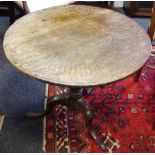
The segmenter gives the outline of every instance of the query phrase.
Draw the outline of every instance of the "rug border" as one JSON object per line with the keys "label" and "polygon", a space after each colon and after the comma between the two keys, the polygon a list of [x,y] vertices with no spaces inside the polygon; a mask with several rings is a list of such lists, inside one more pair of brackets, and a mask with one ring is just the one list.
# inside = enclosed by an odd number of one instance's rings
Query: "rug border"
{"label": "rug border", "polygon": [[[46,117],[44,117],[43,122],[43,138],[42,149],[45,154],[46,152]],[[46,84],[45,89],[45,93],[44,106],[44,111],[46,108],[48,95],[48,88],[49,84]]]}

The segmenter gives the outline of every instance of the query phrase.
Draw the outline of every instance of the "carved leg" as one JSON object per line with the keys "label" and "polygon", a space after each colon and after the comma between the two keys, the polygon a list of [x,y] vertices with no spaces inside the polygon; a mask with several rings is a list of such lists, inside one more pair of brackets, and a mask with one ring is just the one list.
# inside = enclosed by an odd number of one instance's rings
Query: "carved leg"
{"label": "carved leg", "polygon": [[[36,113],[30,112],[26,113],[26,116],[29,117],[41,117],[49,114],[57,104],[67,105],[67,106],[71,104],[73,106],[77,105],[76,104],[81,107],[81,108],[84,112],[86,120],[86,124],[88,128],[89,132],[91,136],[97,144],[102,150],[106,150],[106,148],[104,144],[96,135],[93,128],[92,123],[94,115],[91,111],[85,99],[80,99],[82,96],[84,92],[84,88],[72,88],[68,94],[66,94],[55,96],[50,99],[47,104],[47,107],[45,111],[40,113]],[[87,95],[88,95],[92,92],[92,88],[87,88],[86,91]]]}
{"label": "carved leg", "polygon": [[86,120],[86,124],[88,128],[88,130],[91,136],[99,147],[100,147],[101,150],[106,150],[106,148],[103,142],[101,142],[101,141],[96,135],[93,128],[92,123],[93,119],[93,115],[86,101],[82,99],[80,99],[79,98],[78,103],[82,108],[84,111]]}
{"label": "carved leg", "polygon": [[140,75],[142,70],[142,68],[140,69],[135,73],[134,72],[133,78],[135,82],[138,82],[139,80]]}
{"label": "carved leg", "polygon": [[52,97],[47,103],[47,106],[45,111],[39,113],[33,112],[27,112],[25,115],[25,116],[30,118],[33,117],[42,117],[47,115],[53,110],[55,106],[59,104],[67,105],[70,103],[68,102],[67,102],[70,97],[70,95],[68,94],[63,94],[65,95],[60,95]]}

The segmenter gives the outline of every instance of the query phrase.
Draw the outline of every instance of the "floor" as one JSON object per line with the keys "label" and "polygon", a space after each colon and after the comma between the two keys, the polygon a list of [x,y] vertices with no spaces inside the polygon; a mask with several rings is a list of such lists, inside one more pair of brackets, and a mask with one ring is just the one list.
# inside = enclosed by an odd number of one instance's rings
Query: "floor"
{"label": "floor", "polygon": [[[4,122],[3,127],[0,133],[0,152],[25,152],[29,153],[38,152],[43,152],[42,148],[43,136],[43,118],[37,119],[27,119],[23,117],[25,112],[30,111],[41,111],[44,106],[45,84],[36,80],[34,80],[29,77],[24,75],[15,69],[9,64],[4,55],[3,48],[2,44],[5,31],[6,31],[9,26],[9,21],[7,17],[0,17],[0,108],[2,108],[5,114],[5,118]],[[149,18],[132,18],[141,26],[147,31],[150,20]],[[124,12],[121,8],[114,9],[119,12],[124,13]]]}
{"label": "floor", "polygon": [[34,110],[32,111],[41,111],[43,108],[45,85],[45,84],[40,82],[36,80],[32,80],[32,79],[22,74],[15,69],[9,64],[4,55],[2,44],[4,34],[9,25],[8,24],[8,18],[4,18],[0,17],[0,106],[5,114],[4,124],[0,133],[0,152],[42,152],[42,143],[43,123],[42,119],[33,119],[29,120],[24,118],[23,115],[26,111]]}

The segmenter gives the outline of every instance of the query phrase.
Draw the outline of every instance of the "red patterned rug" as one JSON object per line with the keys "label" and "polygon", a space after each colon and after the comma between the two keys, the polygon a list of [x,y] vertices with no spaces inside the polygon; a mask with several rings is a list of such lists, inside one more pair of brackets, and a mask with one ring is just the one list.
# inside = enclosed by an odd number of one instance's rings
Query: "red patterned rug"
{"label": "red patterned rug", "polygon": [[[115,83],[107,85],[104,88],[98,87],[95,88],[91,95],[87,96],[83,96],[88,100],[88,103],[96,110],[98,114],[93,122],[93,126],[98,136],[102,138],[106,146],[107,151],[101,151],[100,149],[94,142],[89,135],[87,127],[85,125],[84,115],[73,107],[69,107],[58,105],[55,109],[50,115],[46,117],[46,141],[45,148],[46,152],[91,152],[89,153],[97,152],[95,153],[104,152],[147,152],[155,152],[155,69],[149,68],[144,66],[141,73],[140,81],[136,84],[131,76],[125,79]],[[58,94],[62,93],[62,88],[56,87],[58,86],[49,85],[48,94],[49,97]],[[147,63],[152,66],[155,66],[155,57],[150,57]]]}

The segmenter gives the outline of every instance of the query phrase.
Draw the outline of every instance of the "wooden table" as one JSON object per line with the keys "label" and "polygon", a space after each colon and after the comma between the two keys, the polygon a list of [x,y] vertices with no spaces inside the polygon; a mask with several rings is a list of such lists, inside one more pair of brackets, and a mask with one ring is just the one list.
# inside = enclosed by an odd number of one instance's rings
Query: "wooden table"
{"label": "wooden table", "polygon": [[131,19],[123,15],[111,10],[98,8],[96,7],[71,5],[69,6],[62,6],[41,10],[27,15],[15,22],[8,30],[5,35],[4,42],[4,48],[6,56],[11,63],[13,65],[22,72],[36,79],[55,84],[68,86],[70,89],[70,93],[53,97],[48,104],[48,107],[44,113],[30,113],[27,115],[36,116],[42,116],[46,114],[58,104],[73,105],[77,103],[85,110],[85,114],[90,133],[95,142],[104,150],[105,146],[94,133],[92,126],[93,115],[88,106],[85,100],[80,99],[85,88],[89,94],[94,86],[107,84],[124,78],[140,69],[148,59],[151,51],[151,43],[149,37],[140,26]]}

